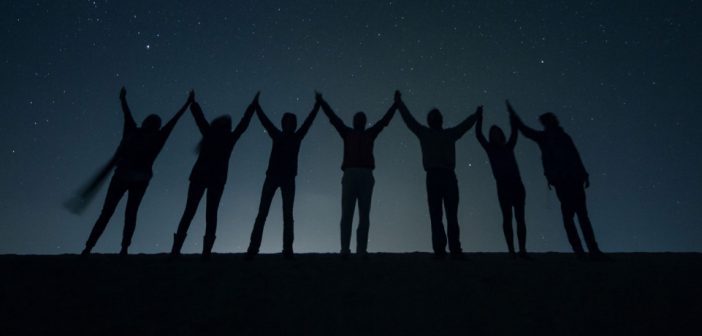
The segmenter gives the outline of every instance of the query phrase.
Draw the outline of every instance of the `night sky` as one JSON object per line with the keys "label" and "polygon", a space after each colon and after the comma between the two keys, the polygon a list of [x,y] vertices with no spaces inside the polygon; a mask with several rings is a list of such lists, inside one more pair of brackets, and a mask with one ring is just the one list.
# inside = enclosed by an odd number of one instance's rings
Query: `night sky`
{"label": "night sky", "polygon": [[[508,97],[526,124],[539,129],[538,114],[553,111],[576,143],[592,179],[587,198],[595,232],[603,251],[702,251],[702,222],[698,209],[702,203],[701,110],[702,76],[702,8],[696,1],[232,1],[100,1],[1,1],[0,61],[2,118],[0,134],[0,253],[79,253],[104,202],[106,184],[82,216],[73,215],[61,206],[112,154],[120,140],[123,120],[118,98],[120,86],[127,86],[127,98],[138,124],[151,112],[170,119],[193,87],[208,119],[230,113],[237,122],[256,90],[261,90],[261,106],[277,125],[284,111],[296,113],[300,122],[314,103],[313,90],[318,89],[349,126],[354,112],[365,111],[371,123],[379,119],[392,103],[393,90],[399,89],[412,114],[423,123],[432,106],[444,112],[445,126],[452,126],[484,104],[486,131],[492,123],[509,128],[504,101]],[[375,142],[376,164],[369,247],[370,252],[431,251],[430,230],[419,142],[397,115]],[[339,242],[342,140],[321,112],[301,146],[295,205],[295,252],[338,252]],[[141,207],[131,253],[167,252],[185,204],[189,177],[200,135],[189,112],[179,122],[154,166],[154,175]],[[229,177],[221,204],[215,252],[244,252],[256,213],[272,142],[255,117],[232,153]],[[506,251],[494,182],[486,156],[471,130],[457,144],[457,175],[459,180],[461,240],[465,251]],[[547,188],[536,144],[521,136],[515,151],[526,189],[527,248],[532,251],[570,251],[555,194]],[[280,252],[282,245],[282,215],[280,197],[277,193],[264,232],[262,252]],[[93,251],[117,253],[123,224],[125,197]],[[204,201],[196,216],[183,249],[186,253],[200,252],[204,227]]]}

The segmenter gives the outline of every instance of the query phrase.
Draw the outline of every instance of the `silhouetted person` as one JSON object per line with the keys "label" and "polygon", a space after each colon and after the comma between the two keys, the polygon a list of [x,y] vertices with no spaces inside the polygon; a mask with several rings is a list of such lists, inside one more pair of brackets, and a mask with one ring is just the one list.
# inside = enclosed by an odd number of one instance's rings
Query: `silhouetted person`
{"label": "silhouetted person", "polygon": [[543,168],[549,187],[553,186],[561,203],[561,208],[565,229],[570,243],[575,253],[580,257],[585,254],[574,221],[574,214],[578,216],[580,227],[590,255],[595,258],[600,258],[604,257],[597,244],[588,214],[586,204],[585,188],[589,187],[589,176],[583,164],[580,156],[571,138],[560,126],[557,117],[552,113],[544,113],[538,119],[544,127],[544,131],[537,131],[525,125],[516,114],[511,105],[507,101],[507,106],[511,116],[523,135],[537,143],[541,151]]}
{"label": "silhouetted person", "polygon": [[317,100],[332,124],[344,141],[344,154],[341,168],[344,172],[342,179],[342,213],[340,225],[341,239],[341,254],[345,259],[350,253],[350,242],[352,225],[356,202],[358,202],[359,216],[359,222],[356,234],[357,242],[356,254],[367,257],[367,249],[369,225],[369,217],[374,181],[372,172],[375,167],[373,152],[374,141],[383,129],[388,125],[396,110],[396,104],[392,105],[381,119],[370,128],[366,128],[367,120],[365,112],[357,112],[353,118],[353,128],[346,126],[343,122],[333,111],[326,101],[322,99],[321,94],[317,94]]}
{"label": "silhouetted person", "polygon": [[137,211],[152,175],[152,166],[177,122],[194,99],[194,92],[191,91],[186,102],[165,126],[161,127],[161,118],[154,113],[145,118],[141,127],[137,127],[126,101],[126,90],[123,86],[120,92],[120,98],[124,119],[123,136],[116,154],[116,168],[110,183],[102,210],[91,232],[82,255],[89,255],[113,214],[115,209],[125,192],[128,192],[125,220],[120,255],[126,255],[136,226]]}
{"label": "silhouetted person", "polygon": [[[429,127],[421,125],[410,113],[401,99],[399,92],[395,92],[395,100],[403,120],[407,126],[419,139],[421,148],[424,168],[427,174],[426,183],[432,235],[432,246],[436,258],[443,258],[446,254],[447,233],[449,249],[452,257],[459,258],[463,256],[460,241],[460,236],[457,212],[459,200],[459,193],[455,171],[455,142],[465,134],[473,125],[482,111],[482,106],[478,106],[476,111],[455,127],[446,129],[443,128],[443,118],[441,112],[437,109],[433,109],[428,113],[427,120]],[[442,206],[446,210],[447,230],[444,232]]]}
{"label": "silhouetted person", "polygon": [[202,255],[205,259],[210,257],[212,248],[216,238],[217,214],[221,198],[227,178],[230,156],[236,143],[247,128],[258,104],[258,92],[254,99],[247,108],[239,123],[232,132],[231,127],[231,119],[229,115],[225,115],[215,118],[212,123],[208,123],[199,104],[194,101],[190,107],[194,119],[203,137],[199,146],[199,155],[190,175],[190,182],[186,206],[178,227],[177,231],[174,235],[174,240],[171,252],[172,257],[179,256],[190,225],[203,195],[207,190],[206,219],[206,228],[203,240],[203,248]]}
{"label": "silhouetted person", "polygon": [[279,188],[281,189],[283,213],[283,255],[287,258],[293,258],[294,223],[293,218],[293,210],[295,191],[295,179],[297,171],[298,156],[301,142],[311,126],[319,110],[319,104],[315,103],[314,107],[297,132],[297,120],[295,115],[291,113],[284,113],[281,121],[282,131],[277,128],[266,116],[261,107],[257,104],[256,113],[273,142],[265,181],[263,185],[260,203],[258,212],[251,235],[250,245],[247,250],[247,258],[251,258],[259,252],[264,226],[275,191]]}
{"label": "silhouetted person", "polygon": [[516,145],[518,136],[518,130],[513,118],[510,118],[511,124],[510,138],[507,141],[501,128],[494,125],[489,130],[489,142],[484,136],[482,130],[483,116],[479,115],[476,126],[476,138],[487,153],[493,174],[496,181],[498,198],[503,219],[503,230],[510,255],[515,257],[512,226],[512,211],[514,207],[514,214],[517,224],[517,234],[519,245],[519,256],[526,258],[527,254],[526,250],[525,199],[526,195],[514,154],[514,149]]}

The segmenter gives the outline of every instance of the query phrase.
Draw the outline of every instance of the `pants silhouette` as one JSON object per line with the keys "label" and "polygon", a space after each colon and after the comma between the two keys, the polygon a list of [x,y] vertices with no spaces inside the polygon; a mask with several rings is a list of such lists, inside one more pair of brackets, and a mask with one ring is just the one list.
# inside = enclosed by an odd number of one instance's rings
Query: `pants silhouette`
{"label": "pants silhouette", "polygon": [[275,192],[279,187],[281,191],[283,212],[283,253],[292,253],[292,249],[294,237],[294,230],[293,209],[295,193],[295,176],[284,177],[278,176],[267,176],[263,186],[262,191],[258,214],[255,221],[248,250],[248,253],[258,253],[261,243],[264,226],[266,221]]}
{"label": "pants silhouette", "polygon": [[356,232],[357,246],[356,252],[362,254],[367,253],[367,249],[369,226],[369,218],[373,188],[375,182],[371,169],[357,168],[347,168],[344,172],[342,180],[342,215],[340,224],[341,232],[341,253],[345,254],[350,252],[350,242],[353,219],[356,203],[358,201],[359,215],[359,224]]}
{"label": "pants silhouette", "polygon": [[[440,255],[445,253],[448,234],[448,243],[450,252],[454,254],[462,252],[460,241],[460,233],[457,215],[459,200],[459,194],[455,172],[447,169],[436,169],[427,171],[426,184],[431,225],[432,239],[432,246],[435,254]],[[442,221],[443,217],[442,206],[446,213],[447,227],[445,232]]]}
{"label": "pants silhouette", "polygon": [[121,247],[126,248],[131,244],[131,240],[135,230],[138,209],[142,199],[148,186],[148,181],[127,181],[114,176],[110,183],[102,210],[100,215],[96,221],[86,243],[86,249],[93,249],[98,239],[104,231],[119,202],[125,193],[128,192],[128,196],[125,217],[125,222]]}
{"label": "pants silhouette", "polygon": [[210,254],[216,233],[219,204],[224,190],[224,184],[217,184],[209,186],[203,183],[191,182],[189,187],[185,210],[182,216],[177,230],[175,239],[179,252],[193,218],[197,210],[199,204],[206,191],[207,192],[206,207],[206,224],[205,235],[203,241],[203,255]]}
{"label": "pants silhouette", "polygon": [[516,184],[502,185],[498,184],[498,198],[503,219],[503,230],[510,254],[515,252],[514,248],[512,224],[512,213],[514,208],[514,215],[517,225],[517,233],[519,248],[520,252],[526,252],[526,246],[525,248],[526,238],[525,211],[525,202],[526,192],[522,183]]}
{"label": "pants silhouette", "polygon": [[569,242],[576,253],[582,253],[584,252],[574,221],[574,216],[577,215],[582,233],[586,244],[590,253],[596,253],[600,251],[597,243],[595,239],[594,232],[588,215],[584,185],[577,180],[566,180],[554,184],[557,195],[561,203],[561,209],[565,228]]}

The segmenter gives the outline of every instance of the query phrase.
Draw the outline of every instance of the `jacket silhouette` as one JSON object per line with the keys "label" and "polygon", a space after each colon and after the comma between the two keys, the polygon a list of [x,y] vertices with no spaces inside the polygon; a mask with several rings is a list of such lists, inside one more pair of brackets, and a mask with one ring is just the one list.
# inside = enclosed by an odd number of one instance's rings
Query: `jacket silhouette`
{"label": "jacket silhouette", "polygon": [[110,183],[101,213],[94,225],[81,255],[89,255],[110,219],[123,195],[128,191],[128,197],[125,215],[125,223],[120,254],[126,256],[136,225],[136,220],[138,209],[152,175],[152,166],[177,122],[192,102],[194,96],[192,90],[186,102],[171,119],[167,124],[161,127],[161,120],[159,116],[152,114],[145,118],[141,127],[137,127],[126,100],[126,90],[123,86],[120,92],[120,98],[124,119],[123,136],[114,159],[116,168]]}
{"label": "jacket silhouette", "polygon": [[293,258],[294,223],[293,216],[293,210],[295,191],[295,178],[297,174],[298,158],[301,142],[309,130],[319,110],[319,104],[315,103],[314,107],[305,120],[300,128],[296,130],[297,124],[296,116],[291,113],[285,113],[281,119],[282,130],[278,129],[265,114],[261,107],[257,105],[256,114],[273,142],[271,153],[264,183],[258,212],[251,235],[250,244],[247,250],[247,258],[251,258],[259,252],[264,226],[275,191],[280,187],[282,196],[283,210],[283,255],[287,258]]}
{"label": "jacket silhouette", "polygon": [[357,254],[367,258],[368,231],[370,223],[369,218],[373,187],[375,182],[372,172],[375,167],[373,152],[374,141],[383,129],[388,125],[396,110],[396,104],[392,105],[381,119],[371,127],[366,128],[367,119],[364,112],[358,112],[354,115],[353,128],[346,126],[343,122],[334,112],[326,101],[318,94],[317,99],[328,118],[343,140],[344,148],[343,160],[341,168],[344,172],[342,179],[342,214],[340,223],[341,239],[341,257],[347,257],[350,253],[350,243],[352,224],[356,202],[358,202],[359,214],[359,222],[357,232]]}
{"label": "jacket silhouette", "polygon": [[[402,118],[406,125],[419,139],[422,153],[423,167],[427,174],[426,183],[432,233],[432,246],[436,258],[443,258],[446,254],[447,233],[450,253],[454,257],[462,258],[462,250],[460,242],[460,234],[457,214],[459,199],[459,193],[455,171],[455,142],[463,136],[473,125],[482,111],[482,106],[478,107],[476,111],[455,127],[446,129],[443,128],[443,118],[439,109],[432,109],[428,114],[427,119],[429,127],[421,125],[410,113],[401,99],[399,92],[396,92],[396,100]],[[442,220],[442,207],[446,209],[447,229],[445,232]]]}
{"label": "jacket silhouette", "polygon": [[203,240],[202,256],[209,259],[216,236],[217,214],[221,198],[227,178],[230,157],[235,145],[248,126],[258,103],[258,94],[247,108],[239,123],[232,132],[231,127],[231,118],[227,115],[216,118],[210,124],[206,119],[200,106],[197,102],[193,102],[190,107],[194,119],[199,130],[202,135],[202,139],[198,148],[199,154],[190,175],[190,182],[185,209],[174,237],[171,253],[172,258],[179,256],[190,225],[203,195],[207,190],[206,219],[206,228]]}

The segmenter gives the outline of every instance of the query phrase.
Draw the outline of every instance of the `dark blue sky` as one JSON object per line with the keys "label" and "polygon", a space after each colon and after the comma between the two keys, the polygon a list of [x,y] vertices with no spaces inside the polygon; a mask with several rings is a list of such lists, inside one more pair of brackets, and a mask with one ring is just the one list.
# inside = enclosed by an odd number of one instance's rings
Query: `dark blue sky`
{"label": "dark blue sky", "polygon": [[[313,104],[313,89],[319,89],[346,123],[356,111],[365,110],[371,121],[377,120],[391,103],[393,90],[400,89],[411,112],[422,122],[431,107],[442,109],[449,127],[466,117],[479,104],[485,105],[485,123],[509,127],[503,101],[508,97],[525,122],[536,127],[539,113],[554,111],[577,145],[592,179],[588,197],[592,221],[603,251],[702,251],[702,221],[697,213],[702,200],[701,109],[702,9],[697,1],[391,1],[249,1],[223,2],[175,1],[5,1],[1,3],[0,59],[2,119],[0,132],[0,253],[77,253],[82,247],[104,199],[104,187],[83,216],[70,215],[61,205],[113,152],[121,137],[122,117],[117,96],[120,86],[127,85],[129,102],[138,122],[152,112],[168,119],[184,101],[187,90],[193,87],[208,119],[229,112],[237,121],[256,90],[262,90],[261,105],[275,122],[286,112],[307,113]],[[397,116],[376,141],[376,183],[371,214],[369,251],[430,251],[430,234],[419,143]],[[342,142],[325,117],[320,115],[302,145],[295,206],[297,252],[339,250],[340,189]],[[189,113],[183,117],[154,166],[155,174],[141,207],[132,252],[166,252],[184,207],[190,170],[196,158],[194,151],[200,136]],[[256,119],[233,151],[229,180],[222,200],[215,252],[240,252],[245,249],[255,216],[271,143]],[[466,251],[505,251],[495,186],[486,157],[471,131],[457,143],[461,236]],[[516,153],[527,192],[528,248],[533,251],[569,251],[555,194],[547,189],[536,144],[520,137]],[[282,233],[280,199],[276,196],[264,235],[262,252],[280,251]],[[123,222],[123,201],[94,251],[117,252]],[[183,251],[199,252],[204,228],[204,212],[199,209]]]}

